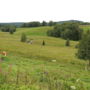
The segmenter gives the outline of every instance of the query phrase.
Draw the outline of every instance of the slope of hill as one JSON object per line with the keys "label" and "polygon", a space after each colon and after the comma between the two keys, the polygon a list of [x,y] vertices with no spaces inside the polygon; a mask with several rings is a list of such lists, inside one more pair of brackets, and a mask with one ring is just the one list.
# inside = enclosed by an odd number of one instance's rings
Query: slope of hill
{"label": "slope of hill", "polygon": [[83,21],[75,20],[68,20],[64,21],[61,21],[57,22],[58,24],[69,23],[69,22],[74,23],[85,23]]}
{"label": "slope of hill", "polygon": [[[8,33],[4,32],[0,32],[0,52],[3,51],[7,51],[8,54],[0,64],[0,89],[3,90],[75,90],[73,89],[80,90],[90,90],[90,72],[85,70],[85,65],[86,67],[87,62],[77,59],[77,57],[75,55],[77,51],[78,50],[74,47],[76,46],[78,42],[70,41],[71,45],[70,47],[66,47],[65,44],[66,41],[62,39],[58,38],[49,37],[46,35],[46,31],[52,29],[52,27],[39,27],[37,28],[17,28],[17,32],[15,34],[11,35]],[[29,40],[32,39],[33,39],[33,43],[32,44],[19,42],[21,41],[20,40],[21,35],[23,32],[26,33],[27,36]],[[44,46],[42,46],[42,41],[45,40],[46,45]]]}

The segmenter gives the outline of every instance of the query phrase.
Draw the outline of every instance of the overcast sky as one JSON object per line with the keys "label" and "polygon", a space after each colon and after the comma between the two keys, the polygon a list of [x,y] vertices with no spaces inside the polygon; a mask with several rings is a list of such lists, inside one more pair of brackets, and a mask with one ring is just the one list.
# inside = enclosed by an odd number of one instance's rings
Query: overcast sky
{"label": "overcast sky", "polygon": [[71,20],[72,19],[76,20],[89,21],[90,23],[90,0],[0,0],[0,22],[21,22],[38,21],[43,21],[43,20],[47,21],[51,20],[56,21]]}

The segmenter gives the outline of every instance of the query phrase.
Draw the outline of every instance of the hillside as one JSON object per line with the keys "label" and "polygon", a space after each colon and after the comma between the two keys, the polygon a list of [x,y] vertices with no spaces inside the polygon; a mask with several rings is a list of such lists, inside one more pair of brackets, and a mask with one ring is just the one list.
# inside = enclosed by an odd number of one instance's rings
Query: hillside
{"label": "hillside", "polygon": [[85,23],[85,22],[77,20],[68,20],[64,21],[60,21],[56,22],[59,24],[68,23],[70,22],[71,23]]}
{"label": "hillside", "polygon": [[[77,58],[75,55],[77,51],[78,50],[74,47],[76,46],[78,42],[73,41],[69,42],[71,43],[71,46],[70,47],[66,47],[65,44],[66,41],[60,38],[48,37],[46,34],[47,30],[49,30],[53,28],[51,27],[39,27],[37,28],[17,28],[17,32],[15,34],[11,35],[9,33],[1,32],[0,33],[0,50],[2,51],[6,51],[8,54],[2,62],[1,60],[0,67],[0,89],[3,90],[90,90],[90,71],[86,71],[85,68],[85,67],[87,63],[86,61],[78,59]],[[25,43],[20,42],[20,40],[21,34],[24,32],[26,34],[29,40],[33,39],[33,44]],[[86,30],[86,29],[90,28],[90,26],[80,26]],[[42,46],[42,41],[44,40],[46,44],[45,46]]]}
{"label": "hillside", "polygon": [[10,23],[0,23],[0,25],[15,25],[17,27],[21,27],[24,22],[12,22]]}
{"label": "hillside", "polygon": [[[85,25],[90,25],[90,23],[88,22],[81,21],[77,20],[66,20],[64,21],[56,21],[57,24],[70,23],[68,22],[75,23],[79,23]],[[15,25],[16,27],[20,27],[26,22],[8,22],[6,23],[0,23],[0,25]],[[26,23],[28,23],[27,21]]]}

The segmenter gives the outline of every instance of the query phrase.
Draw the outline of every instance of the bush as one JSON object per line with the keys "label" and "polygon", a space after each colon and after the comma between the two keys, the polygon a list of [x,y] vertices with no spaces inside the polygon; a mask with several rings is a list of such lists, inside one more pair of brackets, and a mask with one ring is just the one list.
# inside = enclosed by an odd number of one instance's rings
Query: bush
{"label": "bush", "polygon": [[12,34],[15,32],[12,30],[10,30],[9,33]]}
{"label": "bush", "polygon": [[26,42],[27,38],[25,33],[22,33],[21,38],[21,42]]}
{"label": "bush", "polygon": [[70,46],[70,40],[68,38],[66,41],[66,45],[65,43],[66,46]]}
{"label": "bush", "polygon": [[45,21],[43,21],[41,25],[43,26],[47,26],[47,22]]}
{"label": "bush", "polygon": [[43,39],[42,45],[45,46],[45,41]]}

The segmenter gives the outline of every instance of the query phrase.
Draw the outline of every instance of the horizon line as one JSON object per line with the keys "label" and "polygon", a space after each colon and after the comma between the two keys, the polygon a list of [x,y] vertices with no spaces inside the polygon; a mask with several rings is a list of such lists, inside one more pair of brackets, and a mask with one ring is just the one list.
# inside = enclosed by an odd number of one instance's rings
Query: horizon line
{"label": "horizon line", "polygon": [[58,22],[69,21],[73,20],[71,21],[75,21],[88,22],[89,24],[90,21],[86,21],[73,19],[68,19],[70,20],[62,20],[58,21],[50,20],[48,21],[44,20],[40,21],[38,20],[26,21],[10,21],[0,22],[1,23],[26,23],[36,21],[41,22],[46,21],[47,22],[51,21]]}

